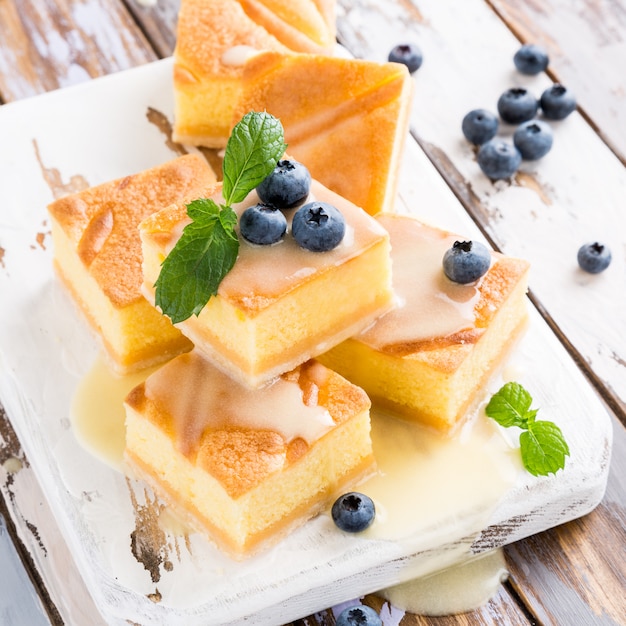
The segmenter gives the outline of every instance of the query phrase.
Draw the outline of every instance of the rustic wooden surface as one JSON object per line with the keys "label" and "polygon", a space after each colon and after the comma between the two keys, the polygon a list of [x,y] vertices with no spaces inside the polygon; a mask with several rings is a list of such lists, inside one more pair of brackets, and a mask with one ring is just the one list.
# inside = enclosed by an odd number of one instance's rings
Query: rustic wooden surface
{"label": "rustic wooden surface", "polygon": [[[535,269],[531,284],[535,303],[610,408],[614,417],[614,451],[606,496],[598,508],[586,517],[509,546],[506,551],[511,577],[488,606],[463,616],[440,618],[405,616],[402,626],[481,624],[625,624],[626,487],[622,484],[626,469],[626,301],[623,287],[626,262],[626,221],[624,217],[626,134],[626,17],[625,0],[589,0],[573,3],[560,0],[521,3],[510,0],[469,0],[461,4],[443,0],[340,0],[337,25],[341,42],[355,55],[380,60],[392,44],[408,37],[421,43],[426,62],[416,76],[416,107],[411,125],[415,139],[454,194],[497,247],[529,257]],[[158,0],[155,6],[133,0],[1,0],[0,5],[0,102],[9,102],[168,56],[173,48],[178,0]],[[572,151],[563,162],[547,161],[527,170],[510,185],[487,183],[476,174],[471,151],[458,139],[460,122],[456,111],[492,103],[493,94],[510,86],[503,82],[520,78],[505,68],[520,41],[544,43],[552,56],[548,74],[532,81],[535,87],[557,79],[572,88],[578,97],[579,111],[558,133],[572,143]],[[56,530],[46,523],[45,499],[5,417],[0,413],[0,474],[5,522],[0,528],[0,542],[11,537],[26,568],[16,574],[40,594],[48,620],[54,624],[97,623],[86,591]],[[566,262],[554,255],[567,253],[563,241],[554,241],[556,232],[566,233],[566,238],[581,235],[597,222],[616,245],[611,270],[592,284],[577,275],[570,286],[564,282]],[[330,612],[301,620],[301,626],[335,623]],[[533,227],[512,211],[531,213]],[[570,184],[580,192],[587,207],[569,191]],[[530,188],[536,197],[526,203],[524,192]],[[380,600],[370,596],[364,600],[378,608]],[[613,294],[611,280],[621,286]],[[580,300],[586,292],[593,300]]]}

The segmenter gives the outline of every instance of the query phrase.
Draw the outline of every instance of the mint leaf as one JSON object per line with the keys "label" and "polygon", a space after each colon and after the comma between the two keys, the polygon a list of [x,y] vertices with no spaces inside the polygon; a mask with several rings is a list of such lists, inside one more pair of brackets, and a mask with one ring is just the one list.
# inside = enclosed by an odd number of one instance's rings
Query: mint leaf
{"label": "mint leaf", "polygon": [[283,129],[279,120],[268,114],[250,112],[234,128],[227,144],[223,165],[224,178],[222,188],[222,195],[226,204],[219,205],[211,199],[202,198],[187,204],[187,214],[193,221],[184,228],[182,236],[162,264],[160,273],[155,285],[155,304],[175,323],[183,321],[192,315],[198,315],[212,296],[216,295],[220,283],[235,263],[239,248],[239,243],[235,230],[237,216],[230,205],[244,200],[250,191],[272,172],[285,150]]}
{"label": "mint leaf", "polygon": [[520,447],[524,466],[533,476],[554,474],[565,465],[565,457],[570,455],[568,446],[559,427],[548,421],[536,421],[529,424],[529,429],[520,435]]}
{"label": "mint leaf", "polygon": [[286,147],[282,126],[279,120],[268,114],[251,112],[245,115],[233,130],[227,144],[223,165],[223,196],[227,205],[239,202],[245,199],[249,192],[253,189],[273,171],[277,162],[283,155]]}
{"label": "mint leaf", "polygon": [[518,383],[508,382],[492,397],[485,410],[487,415],[497,421],[503,427],[517,426],[524,429],[529,419],[534,419],[536,411],[529,413],[532,400],[531,395]]}
{"label": "mint leaf", "polygon": [[491,398],[485,409],[486,414],[504,427],[516,426],[524,430],[520,435],[520,451],[524,467],[534,476],[554,474],[565,466],[565,457],[570,455],[569,447],[559,427],[550,421],[536,421],[537,409],[531,409],[532,398],[528,391],[519,383],[511,382],[506,384],[497,392]]}
{"label": "mint leaf", "polygon": [[233,266],[238,254],[239,242],[235,233],[236,214],[228,207],[220,207],[211,199],[199,199],[188,205],[188,213],[194,220],[184,228],[181,238],[162,264],[161,271],[155,285],[156,289],[155,304],[175,323],[183,321],[193,314],[198,315],[211,297],[216,294],[220,283]]}

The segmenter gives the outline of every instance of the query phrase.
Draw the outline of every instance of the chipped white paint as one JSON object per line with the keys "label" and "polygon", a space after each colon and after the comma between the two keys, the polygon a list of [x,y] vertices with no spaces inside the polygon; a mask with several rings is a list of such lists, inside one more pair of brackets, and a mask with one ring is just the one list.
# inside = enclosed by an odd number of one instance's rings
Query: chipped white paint
{"label": "chipped white paint", "polygon": [[[512,59],[520,44],[484,2],[453,3],[428,0],[375,2],[371,0],[345,0],[338,24],[341,41],[357,56],[383,61],[392,46],[404,40],[416,41],[424,52],[424,63],[414,76],[416,90],[411,125],[418,138],[445,156],[485,207],[487,233],[504,252],[528,259],[532,263],[530,289],[583,357],[626,407],[626,220],[623,207],[626,194],[626,169],[577,112],[561,122],[549,122],[555,133],[553,150],[540,161],[523,163],[521,171],[512,181],[491,182],[480,172],[472,147],[464,140],[460,127],[463,116],[473,108],[486,108],[496,112],[497,97],[508,88],[520,84],[538,96],[552,83],[547,75],[523,76],[515,70]],[[602,275],[589,276],[578,269],[576,258],[578,247],[589,240],[605,242],[613,252],[613,263]],[[510,138],[514,128],[501,124],[501,136]]]}

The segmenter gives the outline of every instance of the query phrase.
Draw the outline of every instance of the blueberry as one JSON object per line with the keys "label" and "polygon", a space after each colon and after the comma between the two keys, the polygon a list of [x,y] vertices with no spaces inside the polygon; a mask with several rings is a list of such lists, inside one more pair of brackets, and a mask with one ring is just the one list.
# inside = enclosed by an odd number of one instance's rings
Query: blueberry
{"label": "blueberry", "polygon": [[400,44],[396,46],[389,52],[388,61],[399,63],[406,65],[410,73],[413,73],[421,67],[423,60],[423,56],[420,48],[415,43],[409,43],[405,44]]}
{"label": "blueberry", "polygon": [[375,507],[373,501],[367,496],[361,493],[355,492],[349,492],[341,496],[334,502],[331,512],[332,517],[337,527],[344,531],[356,533],[364,530],[372,524],[375,516]]}
{"label": "blueberry", "polygon": [[594,274],[604,271],[610,264],[612,257],[610,249],[607,246],[597,242],[587,243],[580,247],[578,251],[577,257],[580,268],[587,272]]}
{"label": "blueberry", "polygon": [[519,124],[533,118],[537,113],[539,105],[537,100],[527,89],[520,87],[515,87],[507,90],[499,97],[497,104],[498,112],[503,121],[512,124]]}
{"label": "blueberry", "polygon": [[521,154],[517,148],[510,143],[499,139],[492,139],[480,147],[477,157],[477,161],[483,173],[493,180],[509,178],[517,171],[521,162]]}
{"label": "blueberry", "polygon": [[374,610],[367,606],[363,605],[357,605],[359,606],[349,607],[342,611],[335,622],[336,626],[383,626],[383,623],[380,617]]}
{"label": "blueberry", "polygon": [[513,137],[513,141],[515,146],[520,152],[523,159],[528,160],[536,160],[541,158],[549,152],[553,143],[553,133],[551,128],[547,123],[537,120],[531,120],[520,125],[515,131]]}
{"label": "blueberry", "polygon": [[547,119],[556,120],[562,120],[572,113],[576,108],[576,99],[572,92],[561,84],[556,83],[544,91],[540,98],[540,105],[544,115]]}
{"label": "blueberry", "polygon": [[480,145],[487,142],[495,136],[497,132],[499,124],[497,116],[489,111],[482,109],[475,109],[466,114],[462,122],[462,131],[467,140],[476,145]]}
{"label": "blueberry", "polygon": [[342,241],[345,231],[345,220],[341,212],[333,205],[323,202],[312,202],[304,205],[298,209],[294,215],[292,223],[292,234],[297,243],[304,248],[316,252],[322,252],[332,250]]}
{"label": "blueberry", "polygon": [[276,208],[261,204],[257,204],[250,207],[245,210],[240,217],[239,222],[240,234],[249,242],[260,245],[269,245],[277,242],[284,236],[287,226],[287,222],[283,213]]}
{"label": "blueberry", "polygon": [[307,168],[296,160],[279,160],[272,173],[257,186],[257,192],[262,202],[273,207],[285,209],[292,208],[302,203],[308,196],[311,183],[311,176]]}
{"label": "blueberry", "polygon": [[546,50],[541,46],[534,44],[524,44],[515,54],[513,58],[515,66],[519,72],[529,75],[534,75],[546,70],[549,62],[549,58]]}
{"label": "blueberry", "polygon": [[454,282],[462,284],[467,284],[477,280],[486,273],[490,266],[491,262],[491,255],[487,247],[483,244],[477,241],[455,241],[452,247],[447,250],[444,254],[443,261],[443,269],[446,276]]}

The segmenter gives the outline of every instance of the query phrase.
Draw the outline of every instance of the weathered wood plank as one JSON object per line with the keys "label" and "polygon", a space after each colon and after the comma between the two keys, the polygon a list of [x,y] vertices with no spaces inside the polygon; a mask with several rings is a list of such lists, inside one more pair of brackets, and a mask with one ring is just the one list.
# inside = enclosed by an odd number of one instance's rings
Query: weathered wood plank
{"label": "weathered wood plank", "polygon": [[153,47],[161,58],[169,56],[173,53],[176,39],[176,27],[180,0],[123,0]]}
{"label": "weathered wood plank", "polygon": [[[460,128],[462,117],[473,108],[495,109],[500,93],[517,83],[539,95],[552,81],[545,75],[526,77],[515,71],[512,58],[520,44],[483,0],[472,0],[461,5],[451,2],[390,0],[381,5],[370,0],[343,0],[338,22],[339,37],[355,56],[383,60],[392,46],[401,41],[416,40],[424,51],[424,63],[415,76],[416,94],[411,125],[415,138],[493,243],[506,252],[532,261],[531,289],[541,308],[566,339],[576,358],[590,370],[613,407],[626,423],[626,293],[623,289],[626,273],[623,251],[626,247],[626,231],[614,227],[623,222],[622,199],[626,193],[626,169],[577,112],[560,123],[553,123],[555,141],[553,150],[539,162],[526,162],[511,180],[492,182],[478,168],[475,150],[463,138]],[[578,270],[576,259],[577,248],[590,239],[602,241],[612,249],[615,259],[608,271],[595,277]],[[500,136],[510,139],[514,128],[503,123]]]}
{"label": "weathered wood plank", "polygon": [[[597,387],[610,398],[613,394],[613,407],[623,418],[626,394],[623,351],[626,347],[624,326],[623,261],[624,238],[610,228],[622,220],[618,203],[624,192],[624,168],[579,115],[558,127],[556,141],[565,143],[541,163],[525,168],[512,182],[491,183],[478,170],[473,149],[465,143],[459,128],[463,115],[474,107],[494,108],[498,95],[518,79],[538,90],[551,82],[547,77],[519,79],[511,59],[519,44],[482,2],[450,3],[424,1],[379,3],[346,0],[339,16],[340,40],[357,56],[383,60],[391,47],[401,41],[418,41],[424,52],[424,64],[415,76],[416,102],[411,126],[418,141],[458,197],[496,245],[510,253],[530,258],[535,268],[530,285],[544,313],[572,350],[597,378]],[[616,449],[610,481],[620,495],[608,497],[593,514],[571,524],[518,543],[507,550],[513,569],[512,583],[529,608],[547,623],[598,623],[597,602],[588,594],[604,584],[620,598],[605,608],[606,623],[620,623],[623,613],[619,583],[623,589],[624,563],[611,561],[610,552],[623,550],[625,490],[616,483],[625,472],[620,451],[626,440],[626,430],[615,420]],[[616,256],[611,272],[593,280],[577,270],[575,260],[577,246],[598,231],[613,239]],[[523,576],[528,560],[535,564],[539,586],[534,587],[535,575]],[[607,542],[606,553],[595,547],[596,537]],[[583,620],[571,619],[573,604],[577,606]],[[379,11],[379,20],[371,20],[371,11]],[[583,159],[575,146],[586,146]],[[562,597],[569,596],[571,603],[561,605]],[[578,560],[581,553],[588,562]]]}
{"label": "weathered wood plank", "polygon": [[92,624],[96,626],[105,626],[102,621],[50,509],[39,482],[22,449],[4,410],[0,404],[0,496],[7,503],[6,514],[10,516],[19,540],[29,556],[23,563],[38,582],[38,592],[42,598],[49,622],[54,626],[66,624]]}
{"label": "weathered wood plank", "polygon": [[[541,43],[548,50],[550,57],[549,72],[555,79],[571,88],[577,95],[582,110],[592,121],[598,132],[624,163],[626,163],[626,77],[623,68],[626,58],[626,3],[622,0],[590,0],[575,2],[564,0],[550,0],[546,2],[519,2],[512,0],[487,0],[522,42]],[[589,55],[590,47],[594,52]]]}
{"label": "weathered wood plank", "polygon": [[3,102],[13,101],[153,61],[157,57],[129,13],[118,0],[60,0],[54,3],[41,0],[4,0],[0,5],[0,96]]}
{"label": "weathered wood plank", "polygon": [[587,516],[506,547],[512,579],[516,590],[545,626],[558,626],[565,624],[605,625],[622,623],[626,614],[626,567],[624,559],[626,540],[626,499],[623,479],[626,474],[626,435],[616,420],[612,466],[605,497],[599,507]]}
{"label": "weathered wood plank", "polygon": [[[160,30],[167,21],[165,18],[159,22],[156,21],[154,14],[150,14],[151,18],[155,20],[155,27],[157,31],[161,33],[162,41],[158,43],[158,38],[153,34],[149,34],[149,37],[154,43],[157,48],[159,55],[162,55],[167,48],[168,44],[168,38],[171,34],[166,28],[162,32]],[[159,10],[162,11],[164,16],[172,15],[167,13],[168,9],[164,5],[168,3],[163,3],[159,0]],[[541,541],[530,548],[534,553],[541,553],[542,547]],[[152,33],[147,27],[148,22],[147,18],[142,18],[141,20],[144,28],[147,33]],[[8,6],[6,2],[0,6],[0,11]],[[145,11],[146,13],[152,10],[148,7]],[[15,3],[19,3],[21,7],[19,0],[14,0]],[[465,622],[449,622],[452,623],[467,623]],[[139,10],[135,14],[137,17],[139,14]],[[469,623],[478,623],[476,622],[466,622]],[[144,12],[144,8],[140,10]],[[464,180],[462,176],[460,180]],[[169,41],[172,41],[170,37]],[[4,41],[4,38],[1,40]],[[454,170],[455,172],[458,170]],[[472,189],[468,187],[468,189]]]}

